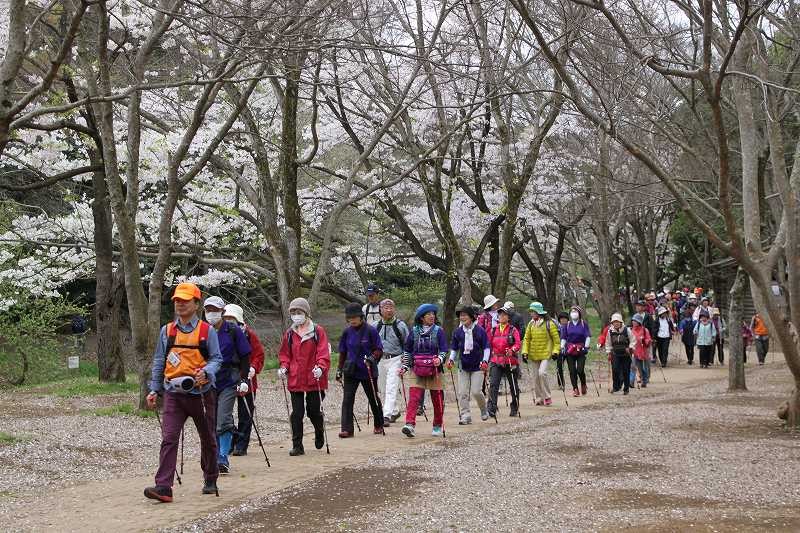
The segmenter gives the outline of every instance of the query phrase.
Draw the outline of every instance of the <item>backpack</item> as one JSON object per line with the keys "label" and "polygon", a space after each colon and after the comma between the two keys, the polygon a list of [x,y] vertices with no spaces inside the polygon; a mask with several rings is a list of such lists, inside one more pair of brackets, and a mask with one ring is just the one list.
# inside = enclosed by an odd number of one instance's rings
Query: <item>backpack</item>
{"label": "backpack", "polygon": [[[207,342],[210,324],[201,320],[199,323],[200,330],[199,335],[199,344],[197,347],[204,360],[208,360],[208,355],[209,355]],[[174,322],[167,325],[167,342],[166,353],[168,354],[174,346],[181,348],[195,348],[194,346],[180,345],[175,344],[177,334]]]}
{"label": "backpack", "polygon": [[[401,334],[400,329],[398,325],[399,319],[395,319],[391,325],[393,330],[397,338],[400,342],[401,346],[404,345],[406,339]],[[377,331],[380,336],[381,331],[385,324],[381,321],[377,326]]]}
{"label": "backpack", "polygon": [[630,335],[628,326],[624,326],[622,331],[614,331],[610,329],[608,333],[611,337],[612,351],[614,355],[622,356],[627,354],[630,341]]}

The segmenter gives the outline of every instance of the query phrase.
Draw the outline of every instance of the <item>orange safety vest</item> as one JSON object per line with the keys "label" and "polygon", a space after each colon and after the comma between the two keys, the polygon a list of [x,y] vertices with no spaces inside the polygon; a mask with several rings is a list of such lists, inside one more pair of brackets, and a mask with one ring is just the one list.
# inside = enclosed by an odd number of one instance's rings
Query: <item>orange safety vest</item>
{"label": "orange safety vest", "polygon": [[210,324],[201,320],[192,332],[186,333],[182,332],[173,321],[167,325],[167,348],[165,369],[164,376],[168,380],[178,377],[194,375],[196,369],[204,367],[206,362],[207,352],[207,342]]}

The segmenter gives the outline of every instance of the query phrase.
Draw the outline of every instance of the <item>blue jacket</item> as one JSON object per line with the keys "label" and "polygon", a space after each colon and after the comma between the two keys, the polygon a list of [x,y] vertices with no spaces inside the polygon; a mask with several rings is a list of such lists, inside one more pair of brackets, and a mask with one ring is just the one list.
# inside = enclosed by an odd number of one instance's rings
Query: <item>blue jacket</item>
{"label": "blue jacket", "polygon": [[[341,336],[338,348],[339,354],[339,369],[342,369],[346,360],[355,361],[355,374],[353,379],[364,380],[369,380],[369,374],[364,360],[365,357],[371,355],[377,359],[380,359],[383,350],[383,346],[379,335],[376,328],[364,322],[361,327],[356,329],[351,326],[345,329]],[[378,369],[376,364],[372,369],[373,378],[377,378],[378,374]]]}
{"label": "blue jacket", "polygon": [[245,379],[249,373],[251,346],[245,334],[239,327],[228,322],[224,322],[217,331],[222,359],[222,364],[216,375],[216,387],[218,391],[238,384],[241,379]]}
{"label": "blue jacket", "polygon": [[686,345],[692,346],[695,344],[694,333],[695,322],[690,316],[681,320],[678,326],[678,330],[681,332],[681,338],[682,342]]}
{"label": "blue jacket", "polygon": [[473,372],[479,370],[480,364],[484,357],[484,351],[489,348],[488,336],[483,328],[476,324],[473,329],[473,347],[470,353],[464,353],[464,348],[465,334],[463,326],[456,328],[452,335],[451,348],[451,360],[454,353],[460,356],[460,366],[462,370]]}

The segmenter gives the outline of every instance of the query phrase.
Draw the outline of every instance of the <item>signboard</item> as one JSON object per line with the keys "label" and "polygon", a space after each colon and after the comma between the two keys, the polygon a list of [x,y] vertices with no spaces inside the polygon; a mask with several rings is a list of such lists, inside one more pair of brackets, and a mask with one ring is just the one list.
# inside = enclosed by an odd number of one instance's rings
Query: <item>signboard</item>
{"label": "signboard", "polygon": [[67,363],[68,369],[78,369],[79,367],[79,356],[70,356],[68,357],[67,358]]}

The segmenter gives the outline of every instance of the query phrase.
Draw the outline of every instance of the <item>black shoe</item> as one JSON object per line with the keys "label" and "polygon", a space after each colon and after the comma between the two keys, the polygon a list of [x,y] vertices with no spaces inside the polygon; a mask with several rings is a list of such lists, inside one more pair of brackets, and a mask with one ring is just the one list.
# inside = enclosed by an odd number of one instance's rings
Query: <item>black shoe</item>
{"label": "black shoe", "polygon": [[299,446],[295,446],[289,451],[289,455],[291,456],[295,456],[304,455],[304,448]]}
{"label": "black shoe", "polygon": [[247,451],[246,450],[234,449],[231,453],[232,456],[245,456],[247,455]]}
{"label": "black shoe", "polygon": [[624,388],[623,395],[628,395],[629,393],[629,389],[625,389]]}
{"label": "black shoe", "polygon": [[642,383],[641,386],[641,388],[645,388],[647,387],[647,383]]}
{"label": "black shoe", "polygon": [[324,436],[324,428],[315,429],[315,439],[314,443],[317,450],[321,449],[324,445],[325,441]]}
{"label": "black shoe", "polygon": [[400,418],[400,414],[398,412],[398,414],[390,416],[389,419],[390,423],[394,423]]}
{"label": "black shoe", "polygon": [[388,417],[384,417],[383,420],[383,427],[388,427],[390,426],[392,422],[390,418]]}
{"label": "black shoe", "polygon": [[517,417],[519,413],[517,408],[511,408],[509,417]]}
{"label": "black shoe", "polygon": [[216,481],[210,481],[206,480],[204,484],[202,491],[202,494],[218,494],[218,489],[216,483]]}
{"label": "black shoe", "polygon": [[154,499],[166,503],[173,501],[172,491],[170,487],[159,486],[155,486],[144,489],[144,496],[150,499]]}
{"label": "black shoe", "polygon": [[226,475],[230,473],[230,466],[227,464],[219,463],[218,467],[220,475]]}

